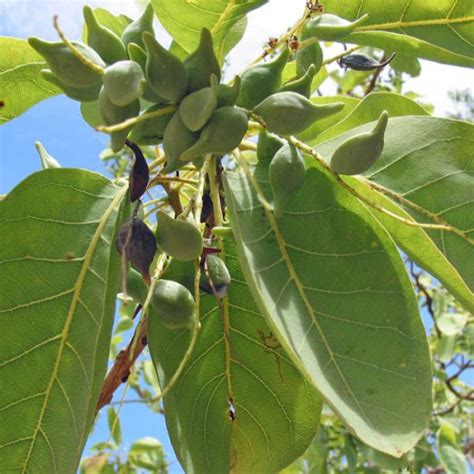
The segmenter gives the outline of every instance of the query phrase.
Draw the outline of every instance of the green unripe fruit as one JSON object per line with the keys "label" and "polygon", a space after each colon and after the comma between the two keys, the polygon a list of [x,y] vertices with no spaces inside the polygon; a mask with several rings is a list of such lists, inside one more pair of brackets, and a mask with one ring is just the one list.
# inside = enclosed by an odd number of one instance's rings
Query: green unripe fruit
{"label": "green unripe fruit", "polygon": [[191,132],[184,124],[180,116],[179,111],[176,111],[170,121],[166,128],[163,140],[163,146],[167,161],[167,165],[163,168],[162,173],[171,173],[178,170],[184,163],[180,159],[181,154],[197,142],[199,138],[199,132]]}
{"label": "green unripe fruit", "polygon": [[312,63],[304,75],[298,79],[284,84],[280,90],[280,92],[294,92],[304,96],[308,98],[311,96],[312,89],[311,88],[313,79],[316,73],[316,68]]}
{"label": "green unripe fruit", "polygon": [[260,132],[258,137],[257,152],[257,156],[260,162],[272,160],[275,155],[277,151],[285,145],[285,141],[276,136],[265,131]]}
{"label": "green unripe fruit", "polygon": [[[134,43],[128,44],[128,54],[131,60],[139,64],[144,74],[146,73],[146,69],[147,55],[144,49]],[[160,104],[166,102],[163,98],[156,94],[147,82],[143,94],[143,98],[148,101],[154,103]]]}
{"label": "green unripe fruit", "polygon": [[[103,86],[99,95],[99,109],[100,115],[105,124],[109,126],[118,124],[130,118],[138,116],[140,109],[140,104],[138,99],[125,106],[121,107],[116,105],[111,102],[104,90]],[[124,130],[112,133],[111,136],[111,147],[114,152],[120,151],[123,147],[128,134],[133,126],[131,126]]]}
{"label": "green unripe fruit", "polygon": [[224,107],[217,110],[205,127],[202,130],[199,139],[196,143],[181,154],[180,160],[186,161],[190,161],[206,153],[217,153],[223,155],[230,152],[240,144],[248,128],[248,117],[246,111],[237,107]]}
{"label": "green unripe fruit", "polygon": [[201,232],[190,222],[178,219],[174,219],[161,211],[157,211],[157,223],[156,236],[159,247],[167,254],[181,261],[191,261],[199,258],[202,252],[203,242]]}
{"label": "green unripe fruit", "polygon": [[193,296],[186,287],[174,281],[160,279],[156,284],[152,295],[151,304],[150,318],[156,317],[160,319],[165,325],[171,329],[186,328],[190,328],[194,325],[195,317],[195,302]]}
{"label": "green unripe fruit", "polygon": [[217,254],[211,254],[206,257],[204,268],[201,268],[200,287],[203,291],[209,294],[215,294],[218,298],[222,298],[227,294],[228,288],[231,282],[231,276],[223,260]]}
{"label": "green unripe fruit", "polygon": [[233,106],[236,102],[240,92],[241,86],[241,81],[240,76],[236,75],[232,87],[225,84],[221,84],[218,86],[217,97],[217,109],[225,106]]}
{"label": "green unripe fruit", "polygon": [[348,175],[354,175],[362,173],[366,171],[375,163],[382,153],[384,146],[384,137],[386,128],[388,121],[388,113],[383,111],[373,129],[368,132],[358,134],[345,140],[335,151],[331,159],[330,166],[331,170],[336,173]]}
{"label": "green unripe fruit", "polygon": [[321,68],[323,64],[323,51],[318,42],[305,46],[299,49],[296,54],[296,67],[298,76],[304,75],[308,71],[311,66],[315,66],[315,73],[317,73]]}
{"label": "green unripe fruit", "polygon": [[134,299],[138,304],[144,304],[147,296],[148,290],[147,286],[144,282],[142,277],[139,272],[138,272],[132,268],[130,268],[127,274],[126,285],[127,295]]}
{"label": "green unripe fruit", "polygon": [[141,68],[136,62],[127,60],[128,61],[120,61],[106,68],[103,78],[103,83],[105,92],[112,103],[118,106],[125,106],[129,104],[142,96],[146,85],[146,81]]}
{"label": "green unripe fruit", "polygon": [[277,91],[281,87],[282,73],[287,62],[290,53],[288,48],[285,48],[278,58],[271,62],[253,66],[244,71],[241,77],[241,89],[236,104],[247,109],[251,109],[263,100]]}
{"label": "green unripe fruit", "polygon": [[100,82],[92,86],[84,87],[79,88],[68,86],[61,81],[48,69],[42,69],[41,72],[42,77],[51,83],[59,88],[63,91],[65,95],[74,100],[82,102],[92,102],[98,99],[101,86]]}
{"label": "green unripe fruit", "polygon": [[129,44],[134,43],[144,48],[145,46],[143,40],[143,35],[146,31],[154,36],[153,21],[154,17],[154,13],[151,3],[146,8],[142,16],[133,22],[128,25],[125,29],[122,34],[121,39],[126,48],[128,48]]}
{"label": "green unripe fruit", "polygon": [[287,203],[291,196],[299,190],[303,183],[305,174],[305,165],[304,160],[300,152],[292,145],[285,145],[276,153],[269,167],[269,177],[271,186],[273,191],[274,201],[274,215],[277,219],[281,217],[283,213]]}
{"label": "green unripe fruit", "polygon": [[91,7],[85,6],[83,10],[84,17],[87,28],[87,44],[96,51],[106,63],[110,64],[127,59],[127,53],[123,44],[119,37],[112,31],[108,28],[100,24],[96,18],[94,13]]}
{"label": "green unripe fruit", "polygon": [[188,76],[184,66],[180,59],[160,45],[151,34],[145,33],[143,37],[148,54],[146,66],[146,73],[149,84],[156,94],[168,101],[178,103],[186,93],[188,86]]}
{"label": "green unripe fruit", "polygon": [[[171,111],[157,117],[145,120],[136,124],[130,134],[128,139],[137,144],[147,146],[160,144],[162,142],[166,128],[175,112]],[[167,109],[171,106],[162,104],[158,104],[150,107],[144,111],[144,114],[154,113],[164,109]]]}
{"label": "green unripe fruit", "polygon": [[199,131],[208,121],[216,110],[217,104],[217,80],[216,76],[213,76],[214,80],[212,86],[201,89],[186,96],[181,103],[179,107],[179,112],[183,122],[190,131]]}
{"label": "green unripe fruit", "polygon": [[336,113],[344,108],[344,104],[340,102],[322,105],[315,105],[305,97],[294,92],[279,92],[269,97],[255,107],[254,112],[262,117],[270,131],[281,135],[289,135],[298,133],[303,131],[311,125],[316,120],[324,118]]}
{"label": "green unripe fruit", "polygon": [[217,78],[219,82],[221,78],[221,69],[217,58],[214,52],[213,41],[211,33],[206,27],[201,30],[200,41],[196,49],[190,55],[185,58],[184,63],[185,68],[188,74],[189,79],[188,92],[193,92],[201,89],[210,86],[210,78],[213,73]]}
{"label": "green unripe fruit", "polygon": [[[63,42],[48,42],[34,37],[27,39],[30,46],[38,52],[45,59],[54,75],[62,82],[68,86],[75,87],[87,87],[95,85],[101,81],[102,75],[97,71],[82,63]],[[72,41],[73,46],[84,56],[96,65],[102,68],[106,66],[103,60],[93,49],[86,45],[78,42]]]}
{"label": "green unripe fruit", "polygon": [[351,22],[332,14],[323,14],[313,18],[306,23],[303,30],[302,38],[305,39],[313,37],[319,40],[328,41],[338,40],[350,34],[359,26],[366,22],[369,16],[367,13],[355,21]]}

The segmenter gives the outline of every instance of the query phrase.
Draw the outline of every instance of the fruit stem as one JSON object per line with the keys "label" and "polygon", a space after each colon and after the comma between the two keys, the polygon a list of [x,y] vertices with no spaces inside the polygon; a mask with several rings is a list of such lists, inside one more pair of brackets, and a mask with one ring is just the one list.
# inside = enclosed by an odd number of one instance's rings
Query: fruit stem
{"label": "fruit stem", "polygon": [[98,73],[98,74],[103,75],[105,70],[104,68],[93,62],[85,56],[68,40],[63,32],[59,26],[58,21],[58,15],[53,16],[53,24],[60,38],[67,47],[78,60],[86,66]]}
{"label": "fruit stem", "polygon": [[348,49],[337,55],[327,59],[323,61],[322,65],[324,66],[331,63],[336,61],[347,55],[348,55],[362,48],[362,46],[355,46],[353,47]]}
{"label": "fruit stem", "polygon": [[176,111],[177,107],[178,106],[172,105],[169,106],[157,111],[142,114],[136,117],[131,118],[124,121],[118,124],[111,126],[101,126],[95,127],[97,131],[108,133],[112,133],[122,131],[138,123],[168,114]]}
{"label": "fruit stem", "polygon": [[[200,321],[199,317],[200,311],[200,278],[201,274],[200,263],[197,259],[195,265],[194,291],[195,307],[194,324],[192,330],[191,340],[187,349],[177,369],[169,381],[159,395],[150,400],[150,402],[157,402],[163,398],[175,385],[192,354],[196,343],[200,328]],[[199,223],[201,217],[204,189],[210,162],[209,155],[205,160],[200,172],[200,177],[198,189],[194,202],[195,223]],[[144,305],[144,311],[150,298],[153,289],[151,287]],[[156,285],[156,280],[153,279],[152,286]]]}

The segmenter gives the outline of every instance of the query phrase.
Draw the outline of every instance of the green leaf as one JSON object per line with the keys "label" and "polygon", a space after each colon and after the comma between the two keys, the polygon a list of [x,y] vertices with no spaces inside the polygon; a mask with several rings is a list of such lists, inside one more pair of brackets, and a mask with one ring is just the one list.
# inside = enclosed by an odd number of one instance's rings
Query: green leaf
{"label": "green leaf", "polygon": [[3,104],[0,108],[0,125],[17,117],[39,102],[54,95],[61,93],[59,89],[44,79],[40,74],[41,69],[48,67],[42,58],[28,45],[27,41],[15,38],[0,37],[0,48],[2,52],[0,56],[0,100]]}
{"label": "green leaf", "polygon": [[0,202],[0,262],[2,278],[0,286],[0,323],[4,340],[0,348],[0,378],[3,382],[0,398],[2,425],[0,432],[0,453],[2,471],[75,473],[79,462],[81,451],[94,418],[95,408],[106,369],[120,270],[120,262],[113,241],[121,217],[120,209],[127,187],[117,187],[104,177],[88,171],[58,168],[35,173],[22,182]]}
{"label": "green leaf", "polygon": [[446,470],[447,474],[467,474],[466,460],[460,450],[456,440],[456,436],[453,426],[446,422],[443,422],[437,433],[437,446],[440,460],[442,465]]}
{"label": "green leaf", "polygon": [[470,67],[474,67],[474,18],[471,0],[461,0],[454,2],[450,0],[440,0],[434,1],[415,0],[408,2],[392,2],[388,4],[381,2],[371,3],[358,0],[326,0],[325,5],[325,12],[335,14],[350,20],[358,18],[366,13],[370,15],[368,20],[353,33],[343,38],[344,42],[373,46],[384,49],[444,63]]}
{"label": "green leaf", "polygon": [[108,425],[111,436],[115,443],[119,446],[122,442],[122,435],[121,428],[120,419],[118,415],[113,407],[109,407],[107,411]]}
{"label": "green leaf", "polygon": [[157,439],[149,437],[145,437],[134,442],[130,449],[129,458],[130,462],[135,466],[151,470],[151,472],[158,474],[162,473],[167,474],[167,464],[165,460],[165,456],[162,445]]}
{"label": "green leaf", "polygon": [[[240,269],[233,242],[226,240],[225,249],[226,263],[232,276],[228,297],[220,308],[213,296],[203,295],[201,302],[201,330],[192,356],[176,386],[164,399],[165,415],[170,436],[177,456],[186,472],[204,473],[219,472],[247,473],[252,472],[277,472],[302,454],[311,441],[318,427],[321,405],[319,396],[300,374],[274,339],[253,301]],[[189,344],[190,332],[168,330],[151,314],[148,325],[148,338],[151,355],[157,369],[161,387],[165,387],[175,371]],[[171,277],[185,283],[193,278],[193,266],[184,264],[179,268],[175,267]],[[230,410],[234,411],[235,420],[231,419]]]}
{"label": "green leaf", "polygon": [[372,447],[398,457],[414,446],[426,427],[431,413],[431,363],[425,334],[412,288],[402,261],[390,238],[365,209],[328,174],[313,167],[307,170],[303,186],[290,200],[283,217],[276,222],[262,193],[271,196],[264,162],[257,169],[259,185],[242,173],[226,172],[225,187],[231,221],[246,279],[259,306],[279,340],[300,369],[319,391],[330,406],[357,436]]}
{"label": "green leaf", "polygon": [[[150,0],[161,23],[176,42],[189,53],[197,47],[201,29],[205,27],[211,31],[214,41],[214,47],[221,65],[226,53],[236,44],[232,44],[236,39],[240,39],[240,33],[236,34],[235,24],[239,22],[248,12],[265,4],[269,0],[232,0],[225,2],[216,2],[212,0],[195,0],[191,1],[185,0]],[[229,33],[234,39],[229,42]]]}
{"label": "green leaf", "polygon": [[[396,243],[412,260],[416,262],[426,270],[443,282],[447,289],[470,311],[474,311],[474,301],[472,297],[472,293],[453,265],[443,253],[441,248],[437,246],[430,237],[425,229],[404,224],[390,216],[366,205],[367,209],[373,216],[387,231],[392,237]],[[382,194],[372,189],[365,183],[356,178],[346,177],[345,180],[360,194],[365,198],[376,204],[405,219],[411,220],[410,214]],[[438,302],[436,308],[440,307]]]}
{"label": "green leaf", "polygon": [[347,131],[364,124],[377,120],[384,109],[388,112],[390,117],[409,115],[428,115],[427,111],[421,106],[412,100],[398,94],[383,92],[376,92],[368,95],[354,107],[349,106],[349,114],[345,114],[348,104],[342,111],[342,120],[330,125],[326,129],[316,126],[314,135],[310,132],[314,126],[309,129],[310,131],[299,137],[309,144],[313,144],[322,143],[340,135]]}
{"label": "green leaf", "polygon": [[310,99],[314,104],[321,105],[337,102],[343,102],[345,105],[341,111],[330,116],[314,122],[310,127],[300,134],[299,134],[297,138],[307,143],[309,143],[318,136],[323,133],[331,127],[340,122],[352,112],[361,101],[356,98],[336,95],[336,96],[315,97]]}
{"label": "green leaf", "polygon": [[[365,178],[403,198],[407,204],[404,209],[419,222],[434,223],[445,223],[453,228],[454,232],[439,230],[424,230],[459,275],[457,291],[465,295],[459,302],[472,307],[473,301],[474,276],[472,235],[474,231],[474,189],[472,185],[473,160],[472,149],[474,141],[474,125],[454,120],[420,116],[418,117],[402,117],[390,119],[385,136],[385,147],[382,155],[376,164],[366,173]],[[329,161],[336,147],[350,136],[367,130],[374,125],[369,124],[348,132],[317,147],[318,152]],[[451,280],[452,268],[447,267],[448,273],[439,268],[435,274],[430,266],[429,257],[421,251],[410,256],[423,267],[427,268],[449,288],[453,286]],[[414,211],[413,206],[418,206],[419,211]],[[459,283],[461,278],[465,284]],[[432,218],[426,217],[427,212]]]}

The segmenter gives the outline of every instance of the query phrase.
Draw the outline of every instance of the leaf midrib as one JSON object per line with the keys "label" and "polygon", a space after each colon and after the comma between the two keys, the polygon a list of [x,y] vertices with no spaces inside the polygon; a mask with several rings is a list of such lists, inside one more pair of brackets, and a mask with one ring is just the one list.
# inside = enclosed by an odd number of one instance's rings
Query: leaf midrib
{"label": "leaf midrib", "polygon": [[[29,449],[21,473],[26,474],[28,465],[31,459],[32,453],[39,433],[42,433],[46,441],[48,439],[42,428],[42,423],[55,380],[59,371],[63,353],[65,348],[76,307],[80,297],[84,280],[95,250],[110,216],[127,191],[128,187],[124,186],[116,195],[109,206],[104,213],[94,234],[86,253],[82,267],[77,280],[74,286],[72,300],[61,336],[59,347],[52,373],[45,392],[45,396],[36,427],[32,435]],[[53,459],[55,461],[54,452],[52,452]]]}
{"label": "leaf midrib", "polygon": [[436,26],[444,26],[459,23],[465,23],[474,22],[474,16],[467,16],[469,17],[455,18],[445,18],[429,20],[400,21],[375,24],[373,24],[357,27],[354,32],[362,32],[376,30],[387,30],[405,28],[413,27]]}

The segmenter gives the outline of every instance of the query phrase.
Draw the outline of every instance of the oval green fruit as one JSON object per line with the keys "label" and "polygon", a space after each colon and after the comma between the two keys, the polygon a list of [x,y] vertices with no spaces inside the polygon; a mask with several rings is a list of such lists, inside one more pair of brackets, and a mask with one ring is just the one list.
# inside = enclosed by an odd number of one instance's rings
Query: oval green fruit
{"label": "oval green fruit", "polygon": [[227,294],[228,288],[231,282],[231,276],[229,271],[223,260],[217,254],[211,254],[206,257],[204,268],[201,268],[200,287],[203,291],[209,294],[215,294],[218,298],[222,298]]}
{"label": "oval green fruit", "polygon": [[143,37],[148,55],[147,57],[146,70],[147,79],[150,86],[158,95],[166,100],[174,103],[178,103],[186,93],[188,86],[188,76],[184,66],[180,59],[160,45],[151,34],[145,33]]}
{"label": "oval green fruit", "polygon": [[275,135],[269,133],[265,131],[261,131],[258,136],[257,151],[257,156],[260,161],[268,161],[272,160],[275,155],[277,151],[285,145],[285,141]]}
{"label": "oval green fruit", "polygon": [[303,184],[305,173],[305,165],[304,160],[300,152],[292,145],[288,144],[279,149],[272,160],[269,167],[269,179],[273,191],[274,201],[274,214],[277,219],[282,216],[287,203],[291,196],[297,192]]}
{"label": "oval green fruit", "polygon": [[303,29],[302,38],[305,39],[312,37],[324,41],[331,41],[338,40],[350,34],[359,26],[366,22],[369,16],[367,13],[353,22],[351,22],[335,15],[331,14],[323,14],[313,18],[306,23]]}
{"label": "oval green fruit", "polygon": [[[38,38],[33,37],[28,39],[30,46],[38,52],[45,59],[54,75],[62,82],[68,86],[75,87],[87,87],[99,84],[103,76],[99,72],[91,68],[79,60],[63,42],[50,42],[44,41]],[[105,68],[105,64],[101,57],[90,47],[82,43],[71,41],[74,47],[85,57],[97,66],[101,68]]]}
{"label": "oval green fruit", "polygon": [[203,245],[203,241],[201,233],[196,226],[190,222],[178,219],[174,219],[161,211],[157,211],[157,223],[156,236],[159,247],[167,254],[181,261],[191,261],[199,258],[202,252]]}
{"label": "oval green fruit", "polygon": [[182,121],[189,130],[194,132],[200,130],[208,121],[216,110],[217,104],[217,79],[214,75],[215,80],[214,85],[210,87],[205,87],[186,96],[180,104],[179,111]]}
{"label": "oval green fruit", "polygon": [[41,72],[42,77],[48,81],[62,90],[65,95],[74,100],[82,102],[92,102],[97,100],[98,98],[101,87],[100,83],[91,86],[85,87],[74,87],[68,86],[61,81],[48,69],[42,69]]}
{"label": "oval green fruit", "polygon": [[368,170],[375,163],[382,153],[384,146],[384,137],[386,128],[388,121],[388,113],[383,111],[373,129],[368,132],[358,134],[345,140],[335,151],[331,159],[330,166],[331,170],[336,173],[348,175],[354,175],[362,173]]}
{"label": "oval green fruit", "polygon": [[[133,142],[139,145],[148,146],[160,144],[164,137],[165,131],[175,111],[171,111],[157,117],[141,121],[135,125],[128,138]],[[159,112],[161,110],[169,109],[170,105],[161,104],[157,104],[150,107],[144,111],[144,114]]]}
{"label": "oval green fruit", "polygon": [[321,119],[336,113],[344,108],[344,103],[338,102],[332,104],[316,105],[305,97],[295,92],[280,92],[272,95],[255,107],[254,112],[262,117],[267,126],[268,130],[277,134],[284,135],[289,135],[298,133],[303,131],[311,125],[316,120]]}
{"label": "oval green fruit", "polygon": [[134,299],[138,304],[144,304],[148,293],[148,288],[144,282],[142,277],[139,272],[138,272],[132,268],[130,268],[127,274],[126,285],[127,295]]}
{"label": "oval green fruit", "polygon": [[312,63],[308,69],[303,75],[303,76],[297,79],[284,84],[280,90],[280,92],[294,92],[309,98],[312,92],[312,87],[311,89],[313,79],[316,73],[316,68]]}
{"label": "oval green fruit", "polygon": [[[111,102],[104,90],[103,86],[99,95],[99,109],[100,115],[105,124],[109,126],[118,124],[128,119],[138,116],[140,109],[140,103],[138,99],[127,105],[122,107],[116,105]],[[133,127],[132,125],[126,129],[121,131],[115,132],[111,134],[111,147],[114,152],[120,151],[123,147],[128,134]]]}
{"label": "oval green fruit", "polygon": [[195,320],[195,302],[192,294],[186,287],[175,281],[160,279],[156,284],[151,298],[150,319],[155,318],[159,318],[165,325],[171,329],[186,328],[191,328]]}
{"label": "oval green fruit", "polygon": [[221,84],[218,86],[217,97],[217,109],[225,106],[231,106],[235,105],[238,96],[240,92],[241,85],[241,81],[240,76],[236,75],[231,86],[225,84]]}
{"label": "oval green fruit", "polygon": [[237,147],[241,142],[248,128],[248,116],[246,111],[240,108],[227,106],[218,109],[214,114],[210,120],[202,130],[197,142],[181,154],[180,160],[185,161],[190,161],[204,154],[209,153],[227,154]]}
{"label": "oval green fruit", "polygon": [[[143,73],[146,74],[146,70],[147,54],[145,50],[135,43],[128,44],[128,53],[131,60],[139,64],[142,69]],[[155,93],[147,81],[143,94],[143,98],[148,101],[154,103],[159,104],[164,103],[167,101]]]}
{"label": "oval green fruit", "polygon": [[206,28],[201,29],[200,41],[195,51],[194,51],[184,59],[184,66],[189,76],[188,92],[193,92],[201,89],[210,86],[210,78],[213,73],[217,78],[219,82],[221,78],[221,69],[217,58],[214,52],[213,40],[210,31]]}
{"label": "oval green fruit", "polygon": [[200,136],[198,132],[191,132],[184,124],[180,116],[179,111],[176,111],[172,117],[165,130],[163,141],[163,147],[166,157],[167,162],[161,173],[165,174],[174,172],[184,165],[183,161],[180,161],[180,156],[197,142]]}
{"label": "oval green fruit", "polygon": [[247,109],[251,109],[263,100],[274,93],[280,88],[282,79],[282,73],[290,54],[289,49],[285,48],[279,56],[272,62],[256,65],[249,68],[242,73],[241,80],[241,89],[236,104]]}
{"label": "oval green fruit", "polygon": [[129,104],[142,96],[146,86],[146,81],[140,65],[133,61],[127,60],[125,61],[120,61],[106,68],[103,78],[103,83],[105,92],[112,103],[118,106],[125,106]]}
{"label": "oval green fruit", "polygon": [[145,47],[143,40],[143,35],[146,31],[154,36],[153,22],[154,16],[154,12],[151,3],[149,3],[141,17],[129,24],[125,29],[122,34],[121,39],[125,47],[128,48],[129,44],[134,43],[138,45],[143,48]]}
{"label": "oval green fruit", "polygon": [[110,64],[127,59],[127,53],[123,44],[119,37],[112,31],[99,23],[91,7],[87,6],[84,6],[83,13],[85,22],[87,29],[87,44],[96,51],[106,63]]}

